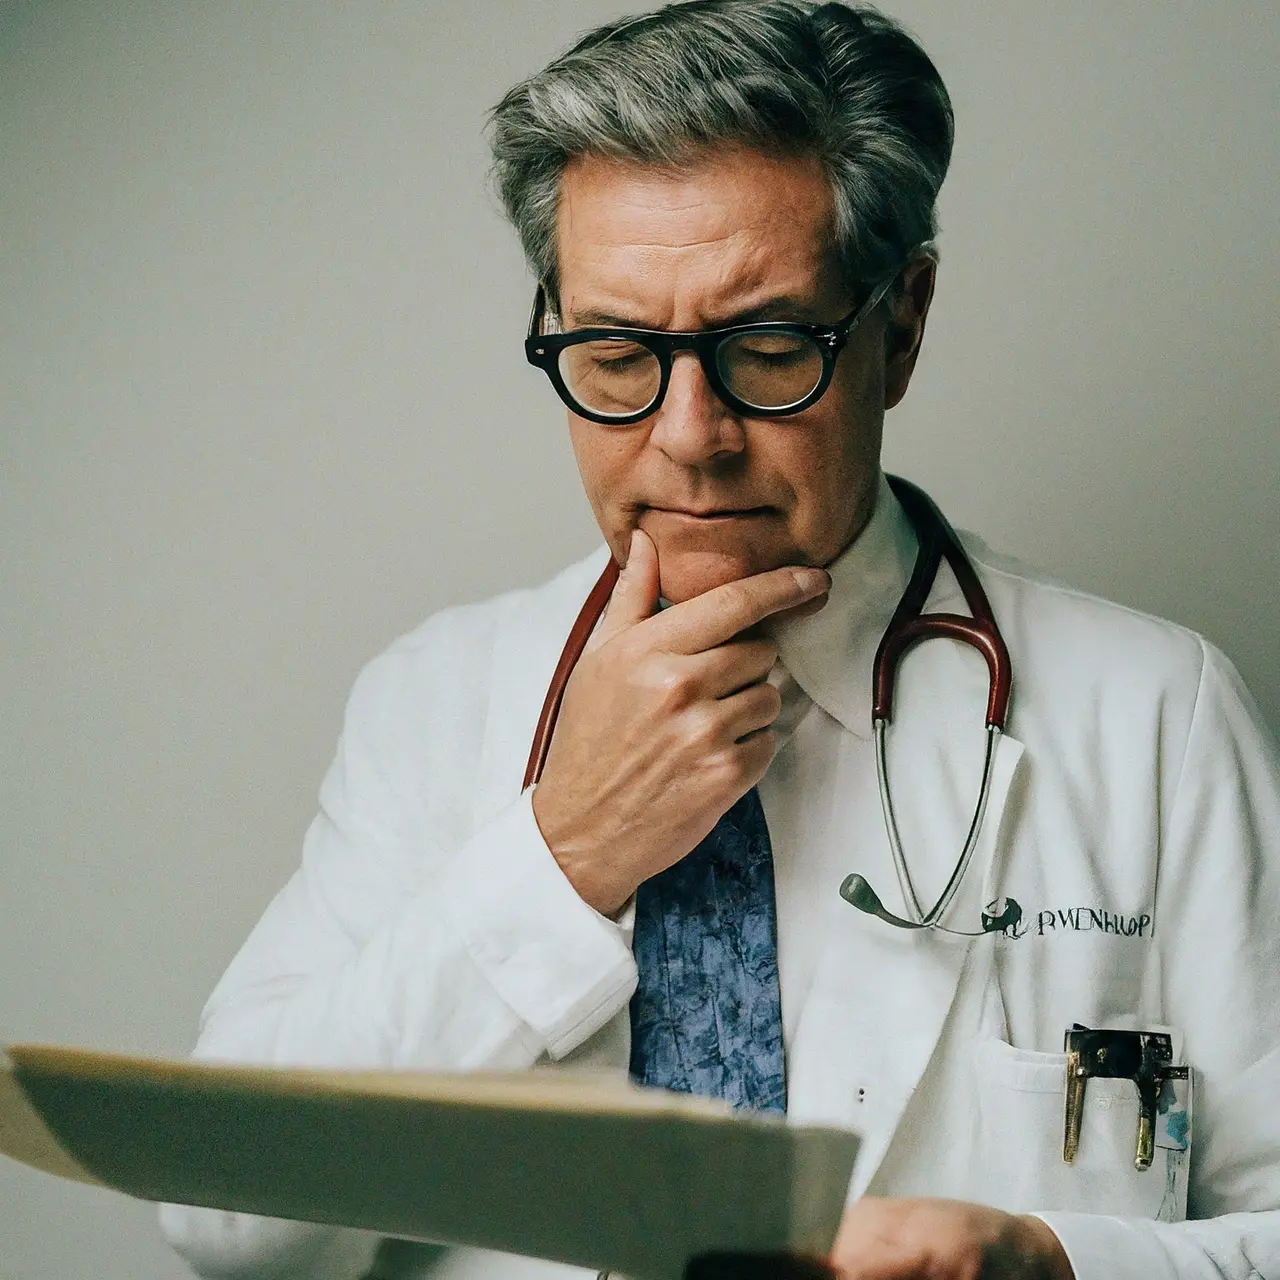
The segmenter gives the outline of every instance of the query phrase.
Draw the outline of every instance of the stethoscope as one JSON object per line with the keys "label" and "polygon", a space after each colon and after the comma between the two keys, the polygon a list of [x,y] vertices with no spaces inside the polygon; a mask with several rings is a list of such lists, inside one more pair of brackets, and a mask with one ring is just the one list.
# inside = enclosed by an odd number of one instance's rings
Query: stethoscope
{"label": "stethoscope", "polygon": [[[953,529],[929,496],[918,487],[892,474],[886,478],[916,533],[918,550],[911,578],[881,640],[874,659],[872,718],[878,786],[885,827],[903,899],[913,917],[909,920],[887,910],[871,885],[859,874],[848,875],[840,886],[840,897],[858,909],[900,929],[937,930],[962,936],[978,936],[1004,928],[1002,920],[984,918],[982,930],[951,930],[940,923],[959,890],[979,842],[992,788],[996,751],[1005,726],[1012,683],[1011,661],[986,595]],[[974,647],[987,663],[989,678],[984,759],[978,797],[962,851],[940,896],[926,912],[920,902],[905,858],[888,777],[886,730],[892,719],[894,684],[898,666],[908,649],[930,638],[948,638]],[[537,723],[522,786],[525,790],[541,777],[567,682],[608,602],[618,578],[619,566],[611,558],[582,606],[557,663]],[[944,558],[953,573],[972,615],[924,612],[924,607]]]}

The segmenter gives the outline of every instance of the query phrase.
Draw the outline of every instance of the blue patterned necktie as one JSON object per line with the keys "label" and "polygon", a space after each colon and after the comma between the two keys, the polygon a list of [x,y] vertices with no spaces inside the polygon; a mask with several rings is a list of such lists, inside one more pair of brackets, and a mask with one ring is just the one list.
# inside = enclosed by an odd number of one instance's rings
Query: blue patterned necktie
{"label": "blue patterned necktie", "polygon": [[722,816],[713,831],[684,859],[638,887],[633,944],[640,980],[631,1002],[631,1075],[638,1083],[724,1099],[736,1107],[782,1113],[787,1108],[776,934],[776,912],[772,852],[758,791],[753,787]]}

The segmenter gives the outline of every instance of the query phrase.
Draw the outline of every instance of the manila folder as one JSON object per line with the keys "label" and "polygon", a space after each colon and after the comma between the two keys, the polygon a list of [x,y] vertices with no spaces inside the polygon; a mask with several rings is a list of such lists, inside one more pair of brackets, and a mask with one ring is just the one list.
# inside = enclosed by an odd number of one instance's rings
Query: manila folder
{"label": "manila folder", "polygon": [[846,1199],[858,1138],[844,1129],[790,1126],[779,1118],[733,1113],[722,1103],[633,1086],[622,1080],[563,1072],[444,1074],[302,1070],[159,1061],[62,1048],[15,1046],[0,1054],[0,1152],[50,1173],[106,1186],[137,1197],[361,1228],[397,1237],[481,1247],[621,1272],[638,1280],[678,1280],[689,1258],[714,1251],[827,1253]]}

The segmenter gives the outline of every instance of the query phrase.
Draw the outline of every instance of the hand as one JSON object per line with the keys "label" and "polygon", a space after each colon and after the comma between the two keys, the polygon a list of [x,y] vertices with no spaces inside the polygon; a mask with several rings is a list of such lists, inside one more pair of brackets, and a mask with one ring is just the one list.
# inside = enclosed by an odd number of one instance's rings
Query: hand
{"label": "hand", "polygon": [[683,858],[710,832],[724,812],[764,775],[777,746],[770,727],[780,709],[780,695],[765,679],[778,657],[774,643],[760,635],[744,634],[768,617],[821,601],[831,582],[820,568],[780,568],[726,584],[659,612],[658,559],[652,540],[638,529],[606,614],[568,682],[543,774],[533,797],[533,813],[550,851],[580,896],[603,915],[616,914],[641,883]]}
{"label": "hand", "polygon": [[722,1256],[695,1260],[686,1272],[687,1280],[961,1280],[1074,1280],[1074,1272],[1055,1234],[1036,1217],[1011,1215],[982,1205],[942,1199],[887,1199],[865,1196],[846,1210],[830,1257],[825,1264],[809,1259],[755,1258]]}
{"label": "hand", "polygon": [[1040,1219],[1025,1215],[1013,1215],[985,1206],[953,1200],[864,1197],[845,1210],[830,1260],[838,1280],[913,1280],[917,1277],[933,1280],[1074,1280],[1074,1273],[1056,1236]]}

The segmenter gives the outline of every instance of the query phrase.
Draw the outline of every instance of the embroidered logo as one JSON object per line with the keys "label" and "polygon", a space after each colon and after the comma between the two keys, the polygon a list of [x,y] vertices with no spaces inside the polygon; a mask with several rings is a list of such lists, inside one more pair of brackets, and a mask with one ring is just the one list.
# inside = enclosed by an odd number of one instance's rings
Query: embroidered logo
{"label": "embroidered logo", "polygon": [[1030,933],[1043,937],[1049,934],[1098,932],[1119,937],[1145,938],[1151,935],[1152,917],[1147,913],[1130,915],[1082,906],[1037,911],[1033,920],[1025,920],[1023,909],[1015,899],[1006,896],[995,899],[984,907],[981,914],[981,922],[984,933],[998,933],[1009,939],[1019,939]]}
{"label": "embroidered logo", "polygon": [[1152,918],[1150,914],[1128,915],[1080,906],[1063,909],[1038,911],[1034,927],[1039,937],[1048,933],[1069,932],[1099,932],[1119,936],[1144,938],[1151,928]]}

